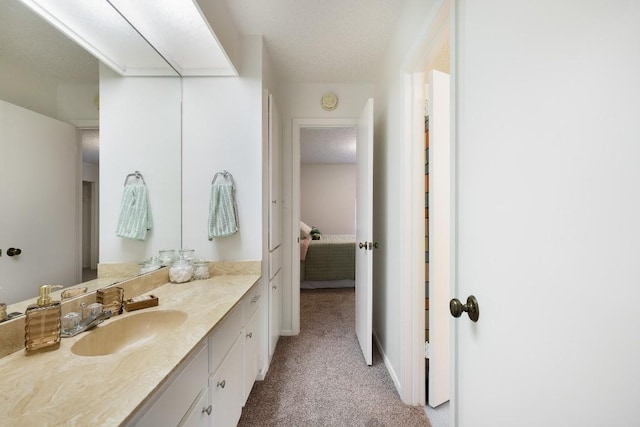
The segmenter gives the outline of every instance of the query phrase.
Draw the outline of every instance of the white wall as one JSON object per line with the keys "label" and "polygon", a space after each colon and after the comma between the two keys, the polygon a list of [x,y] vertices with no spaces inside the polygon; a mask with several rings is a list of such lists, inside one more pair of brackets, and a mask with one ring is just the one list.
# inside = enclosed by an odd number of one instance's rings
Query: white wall
{"label": "white wall", "polygon": [[407,65],[417,53],[414,43],[425,30],[434,13],[434,7],[439,1],[409,0],[402,12],[395,37],[391,40],[385,63],[387,67],[382,73],[376,88],[376,121],[374,135],[374,239],[380,243],[380,248],[374,252],[374,297],[374,331],[390,372],[402,398],[406,401],[408,390],[403,388],[406,380],[403,376],[404,363],[402,351],[409,351],[410,345],[403,334],[403,325],[412,320],[406,316],[409,311],[404,305],[404,296],[412,291],[412,287],[425,285],[411,283],[411,212],[411,162],[414,155],[410,149],[410,136],[405,133],[407,119],[411,117],[410,100],[405,98],[405,80],[408,72]]}
{"label": "white wall", "polygon": [[[183,179],[182,218],[183,246],[196,250],[198,256],[211,260],[262,260],[262,214],[263,210],[262,175],[262,137],[262,60],[263,46],[261,37],[247,37],[242,40],[243,53],[240,77],[205,77],[183,78],[183,162],[182,173]],[[234,176],[240,228],[237,234],[208,241],[207,229],[209,198],[211,182],[215,173],[226,169]]]}
{"label": "white wall", "polygon": [[[179,249],[181,242],[181,111],[181,80],[174,77],[121,77],[107,67],[100,65],[100,162],[100,262],[129,262],[146,259],[157,254],[159,249]],[[153,219],[153,229],[148,232],[145,241],[136,241],[115,236],[125,176],[137,170],[142,173],[148,188]]]}
{"label": "white wall", "polygon": [[352,164],[302,164],[300,172],[301,187],[301,220],[313,227],[317,227],[324,234],[355,234],[356,165]]}
{"label": "white wall", "polygon": [[[284,210],[283,223],[283,258],[283,332],[292,330],[291,294],[292,290],[291,261],[295,255],[292,251],[299,253],[296,240],[297,236],[292,235],[292,147],[292,118],[310,118],[331,119],[358,118],[367,100],[374,97],[374,84],[320,84],[296,83],[294,84],[282,84],[277,87],[278,103],[282,117],[283,135],[283,142],[282,149]],[[329,112],[322,109],[320,102],[322,95],[329,91],[336,93],[339,99],[339,104],[336,110]]]}

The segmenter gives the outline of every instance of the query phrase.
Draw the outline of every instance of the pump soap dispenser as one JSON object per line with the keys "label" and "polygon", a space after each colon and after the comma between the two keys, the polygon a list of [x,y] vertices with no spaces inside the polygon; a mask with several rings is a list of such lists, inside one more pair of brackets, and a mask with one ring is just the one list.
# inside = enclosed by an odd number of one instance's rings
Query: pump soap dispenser
{"label": "pump soap dispenser", "polygon": [[61,305],[60,301],[52,300],[50,293],[52,289],[62,288],[62,286],[56,285],[41,285],[39,292],[39,297],[36,304],[28,306],[25,313],[26,317],[25,322],[25,351],[27,355],[44,351],[55,350],[60,346],[61,334]]}

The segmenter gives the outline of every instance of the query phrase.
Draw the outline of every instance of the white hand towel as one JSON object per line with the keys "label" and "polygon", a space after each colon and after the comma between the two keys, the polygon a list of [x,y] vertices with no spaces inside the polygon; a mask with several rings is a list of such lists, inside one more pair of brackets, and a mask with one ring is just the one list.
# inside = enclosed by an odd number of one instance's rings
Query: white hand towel
{"label": "white hand towel", "polygon": [[121,205],[121,210],[117,226],[116,235],[120,237],[137,240],[145,240],[147,232],[152,228],[152,218],[147,190],[145,185],[141,183],[125,184]]}
{"label": "white hand towel", "polygon": [[233,184],[213,184],[211,187],[209,208],[208,231],[208,238],[211,240],[216,237],[222,237],[231,235],[235,233],[239,230],[239,225]]}

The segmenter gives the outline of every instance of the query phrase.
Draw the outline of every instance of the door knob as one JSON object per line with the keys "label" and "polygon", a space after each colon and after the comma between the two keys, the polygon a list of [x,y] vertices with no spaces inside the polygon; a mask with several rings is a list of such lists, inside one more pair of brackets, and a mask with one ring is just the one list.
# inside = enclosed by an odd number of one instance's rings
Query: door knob
{"label": "door knob", "polygon": [[467,298],[467,303],[463,305],[456,297],[450,301],[450,311],[452,315],[457,318],[461,316],[463,312],[467,312],[469,317],[473,322],[477,322],[479,317],[479,306],[476,297],[472,295]]}
{"label": "door knob", "polygon": [[362,242],[359,243],[359,248],[362,249],[364,248],[365,250],[367,249],[367,245],[365,241],[364,243]]}
{"label": "door knob", "polygon": [[21,253],[21,249],[17,248],[9,248],[7,251],[7,255],[11,257],[14,256],[20,255]]}

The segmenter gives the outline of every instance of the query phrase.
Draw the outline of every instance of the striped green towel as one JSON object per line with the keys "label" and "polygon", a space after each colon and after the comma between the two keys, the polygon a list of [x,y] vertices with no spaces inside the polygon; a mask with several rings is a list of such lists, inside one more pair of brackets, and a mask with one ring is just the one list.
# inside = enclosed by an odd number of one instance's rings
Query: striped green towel
{"label": "striped green towel", "polygon": [[239,230],[239,225],[233,184],[213,184],[211,187],[209,208],[208,231],[208,238],[211,240],[216,237],[222,237],[231,235],[235,233]]}
{"label": "striped green towel", "polygon": [[147,232],[152,228],[152,219],[147,188],[143,183],[125,184],[121,205],[121,210],[117,226],[116,235],[120,237],[137,240],[145,240]]}

